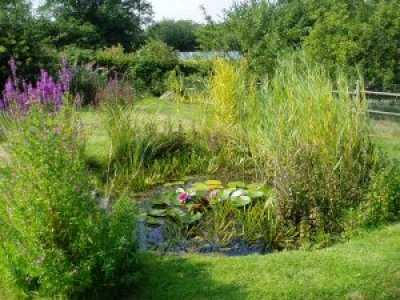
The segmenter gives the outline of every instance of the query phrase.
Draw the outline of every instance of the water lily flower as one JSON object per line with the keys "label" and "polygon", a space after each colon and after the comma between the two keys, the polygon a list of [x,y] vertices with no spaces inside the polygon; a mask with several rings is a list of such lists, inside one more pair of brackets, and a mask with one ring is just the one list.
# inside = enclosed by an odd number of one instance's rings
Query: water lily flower
{"label": "water lily flower", "polygon": [[178,195],[178,200],[179,200],[181,204],[185,204],[186,202],[190,200],[191,197],[190,196],[187,192],[183,192]]}
{"label": "water lily flower", "polygon": [[231,197],[235,198],[236,197],[246,196],[247,194],[247,192],[245,190],[241,189],[239,189],[232,193]]}

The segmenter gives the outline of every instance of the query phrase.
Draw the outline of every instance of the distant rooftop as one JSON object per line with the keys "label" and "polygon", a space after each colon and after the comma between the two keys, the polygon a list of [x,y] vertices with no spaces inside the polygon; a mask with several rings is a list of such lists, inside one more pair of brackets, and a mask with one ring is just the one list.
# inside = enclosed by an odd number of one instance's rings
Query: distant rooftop
{"label": "distant rooftop", "polygon": [[240,59],[243,56],[237,51],[230,51],[226,52],[222,51],[197,51],[195,52],[179,52],[178,55],[180,59],[185,60],[198,59],[211,60],[220,57],[236,60]]}

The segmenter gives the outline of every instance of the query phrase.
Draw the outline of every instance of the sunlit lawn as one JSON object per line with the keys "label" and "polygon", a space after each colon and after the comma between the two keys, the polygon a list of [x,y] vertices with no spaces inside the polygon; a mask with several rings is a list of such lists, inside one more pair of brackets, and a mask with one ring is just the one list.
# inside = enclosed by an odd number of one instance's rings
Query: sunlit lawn
{"label": "sunlit lawn", "polygon": [[158,257],[147,255],[145,262],[145,271],[139,299],[225,299],[229,300],[240,299],[312,299],[400,299],[400,225],[395,225],[368,234],[363,238],[359,238],[324,250],[284,252],[262,256],[232,257],[218,257],[194,255],[181,257]]}

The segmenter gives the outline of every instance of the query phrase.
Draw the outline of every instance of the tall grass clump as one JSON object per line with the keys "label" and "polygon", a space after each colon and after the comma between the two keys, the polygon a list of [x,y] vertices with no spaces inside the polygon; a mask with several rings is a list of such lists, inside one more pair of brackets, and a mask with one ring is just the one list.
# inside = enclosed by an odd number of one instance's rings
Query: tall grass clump
{"label": "tall grass clump", "polygon": [[104,123],[111,142],[106,175],[109,185],[113,187],[115,191],[142,191],[153,185],[162,183],[169,180],[179,179],[189,174],[199,173],[207,170],[210,158],[210,153],[206,148],[195,128],[184,128],[170,120],[163,120],[161,125],[156,122],[159,120],[149,120],[136,111],[133,97],[117,89],[118,83],[114,83],[114,86],[107,87],[114,92],[104,92],[101,105]]}
{"label": "tall grass clump", "polygon": [[100,209],[102,200],[94,192],[84,161],[82,137],[75,114],[65,106],[56,114],[50,114],[38,108],[34,108],[23,118],[16,121],[7,132],[9,136],[6,150],[9,156],[9,162],[0,169],[0,272],[1,284],[18,299],[35,297],[52,299],[87,298],[99,298],[103,295],[111,295],[130,288],[137,275],[134,232],[135,224],[135,209],[129,201],[123,199],[116,201],[112,208]]}
{"label": "tall grass clump", "polygon": [[348,82],[342,77],[333,83],[328,75],[321,67],[315,66],[293,59],[281,62],[272,81],[265,87],[263,97],[267,107],[263,112],[263,121],[261,127],[261,133],[264,139],[262,144],[269,158],[268,168],[279,196],[278,208],[282,231],[292,232],[294,240],[308,240],[325,233],[336,233],[342,230],[342,218],[346,210],[358,206],[365,198],[365,194],[368,189],[371,173],[377,157],[369,136],[370,130],[365,99],[361,96],[357,98],[350,97]]}
{"label": "tall grass clump", "polygon": [[238,63],[233,63],[223,59],[219,59],[214,62],[212,74],[209,81],[210,95],[210,102],[212,105],[211,116],[212,130],[217,140],[223,141],[224,145],[222,151],[219,156],[220,161],[219,164],[227,167],[232,173],[236,173],[235,177],[248,177],[260,179],[264,176],[257,171],[263,162],[258,159],[259,155],[255,155],[258,149],[254,149],[253,145],[257,145],[259,141],[253,142],[254,138],[259,134],[254,130],[259,124],[259,118],[262,105],[256,79],[250,72],[245,60]]}
{"label": "tall grass clump", "polygon": [[214,62],[213,69],[213,73],[210,79],[210,96],[214,105],[216,121],[224,127],[233,127],[236,125],[240,125],[252,118],[252,113],[256,110],[257,102],[256,80],[250,73],[247,66],[247,62],[244,60],[239,63],[235,64],[223,59],[218,59]]}

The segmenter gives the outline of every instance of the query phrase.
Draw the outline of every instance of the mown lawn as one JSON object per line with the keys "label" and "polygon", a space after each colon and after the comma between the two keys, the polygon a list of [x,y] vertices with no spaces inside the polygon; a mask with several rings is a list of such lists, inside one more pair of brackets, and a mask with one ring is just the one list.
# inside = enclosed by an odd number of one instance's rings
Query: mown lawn
{"label": "mown lawn", "polygon": [[262,256],[232,257],[190,255],[181,257],[159,257],[147,255],[145,261],[145,272],[138,299],[304,299],[400,299],[400,225],[394,225],[367,234],[363,237],[327,249],[310,251],[295,251],[278,253]]}

